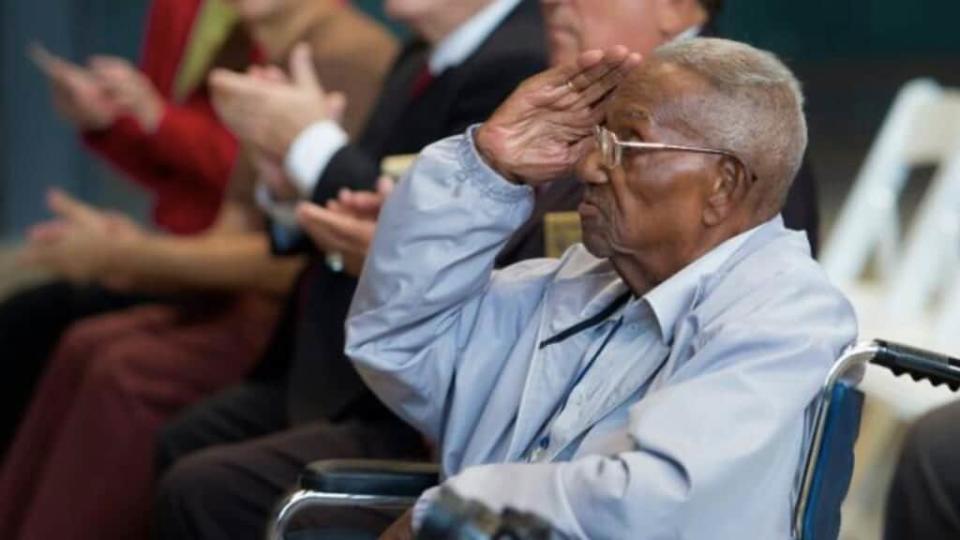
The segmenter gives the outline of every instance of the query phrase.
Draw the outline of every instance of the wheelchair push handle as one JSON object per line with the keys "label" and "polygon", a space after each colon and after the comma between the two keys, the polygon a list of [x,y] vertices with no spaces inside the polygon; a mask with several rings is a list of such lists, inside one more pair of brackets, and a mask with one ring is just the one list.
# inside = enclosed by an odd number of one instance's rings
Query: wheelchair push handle
{"label": "wheelchair push handle", "polygon": [[953,391],[960,389],[960,360],[943,354],[928,351],[901,344],[883,340],[875,340],[878,349],[871,363],[886,367],[898,376],[907,374],[917,381],[924,379],[930,382],[935,386],[946,385]]}

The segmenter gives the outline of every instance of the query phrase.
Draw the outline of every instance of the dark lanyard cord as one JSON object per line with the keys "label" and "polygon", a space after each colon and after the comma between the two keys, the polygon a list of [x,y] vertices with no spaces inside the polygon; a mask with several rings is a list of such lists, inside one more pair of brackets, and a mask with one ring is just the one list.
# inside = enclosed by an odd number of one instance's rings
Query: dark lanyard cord
{"label": "dark lanyard cord", "polygon": [[[621,315],[607,334],[596,352],[567,387],[562,400],[545,419],[536,432],[540,439],[539,444],[542,449],[549,444],[549,436],[542,435],[547,427],[566,406],[570,395],[592,367],[623,323],[623,316]],[[574,335],[599,324],[627,302],[633,293],[629,291],[616,299],[606,308],[596,315],[579,323],[540,343],[540,350],[548,345],[560,342]],[[529,450],[524,454],[529,454]]]}
{"label": "dark lanyard cord", "polygon": [[628,290],[620,296],[615,299],[612,303],[595,315],[576,324],[543,341],[539,344],[538,348],[542,349],[550,345],[561,342],[581,332],[599,324],[616,312],[619,308],[626,304],[632,295],[632,292]]}

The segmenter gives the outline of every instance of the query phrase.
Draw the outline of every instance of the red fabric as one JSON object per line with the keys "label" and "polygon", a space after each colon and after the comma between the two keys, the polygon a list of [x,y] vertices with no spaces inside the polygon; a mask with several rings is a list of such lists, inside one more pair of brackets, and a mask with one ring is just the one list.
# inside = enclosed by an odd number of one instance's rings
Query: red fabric
{"label": "red fabric", "polygon": [[205,87],[199,88],[182,103],[172,102],[173,85],[190,37],[194,20],[203,0],[154,0],[150,10],[140,67],[167,102],[162,118],[155,133],[145,133],[136,121],[128,117],[120,118],[107,130],[84,133],[83,138],[87,146],[153,194],[153,219],[158,226],[171,232],[185,234],[198,232],[211,225],[217,214],[238,148],[236,140],[216,118]]}
{"label": "red fabric", "polygon": [[172,415],[195,401],[241,379],[253,365],[266,343],[276,312],[259,301],[249,300],[219,304],[219,309],[194,311],[168,306],[147,306],[87,319],[74,325],[60,342],[0,472],[0,538],[8,540],[122,540],[148,537],[148,517],[152,502],[153,452],[156,432]]}
{"label": "red fabric", "polygon": [[411,90],[411,99],[417,99],[423,95],[423,94],[435,79],[434,75],[429,71],[429,66],[425,64],[414,80]]}

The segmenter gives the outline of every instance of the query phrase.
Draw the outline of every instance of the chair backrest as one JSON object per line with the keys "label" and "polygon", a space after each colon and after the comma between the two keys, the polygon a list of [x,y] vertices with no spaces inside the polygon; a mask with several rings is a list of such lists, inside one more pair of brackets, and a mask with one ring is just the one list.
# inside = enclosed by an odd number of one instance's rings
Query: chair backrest
{"label": "chair backrest", "polygon": [[864,396],[857,388],[868,363],[891,370],[896,375],[908,375],[915,380],[926,380],[935,386],[944,385],[955,391],[960,390],[960,360],[938,353],[883,340],[874,340],[849,347],[837,361],[830,372],[817,399],[811,439],[802,468],[800,492],[794,510],[792,540],[836,540],[840,527],[840,508],[849,488],[854,466],[854,446],[858,436]]}
{"label": "chair backrest", "polygon": [[[885,120],[854,183],[821,258],[828,275],[842,287],[852,284],[864,269],[871,253],[879,247],[881,272],[892,278],[895,270],[907,262],[900,252],[899,239],[901,235],[897,204],[911,167],[923,164],[944,164],[960,150],[960,92],[940,87],[933,80],[919,79],[907,83],[902,87]],[[922,205],[914,232],[908,239],[908,244],[917,244],[910,251],[911,255],[933,257],[938,255],[920,241],[937,219],[930,217],[939,214],[944,205],[957,201],[945,201],[941,193],[934,196],[934,192],[953,192],[954,177],[946,169],[928,193],[931,203]],[[901,292],[899,298],[910,297]],[[924,289],[930,286],[923,282]]]}
{"label": "chair backrest", "polygon": [[840,508],[848,490],[854,467],[854,445],[858,436],[864,396],[853,383],[841,380],[834,385],[825,415],[825,425],[819,443],[819,452],[808,453],[814,461],[805,467],[812,467],[813,475],[803,514],[800,536],[794,540],[837,540],[841,523]]}

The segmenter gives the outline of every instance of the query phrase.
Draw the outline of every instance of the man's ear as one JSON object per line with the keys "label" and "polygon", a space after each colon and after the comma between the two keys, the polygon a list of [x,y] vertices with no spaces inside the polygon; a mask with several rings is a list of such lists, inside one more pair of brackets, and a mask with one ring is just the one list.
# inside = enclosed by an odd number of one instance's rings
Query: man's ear
{"label": "man's ear", "polygon": [[709,183],[709,189],[703,211],[702,217],[704,225],[710,227],[718,225],[728,218],[742,202],[747,191],[748,178],[745,169],[735,159],[722,155],[713,169],[713,176]]}
{"label": "man's ear", "polygon": [[707,13],[698,0],[654,0],[654,15],[658,29],[662,35],[668,38],[672,38],[693,26],[701,26],[707,23]]}

